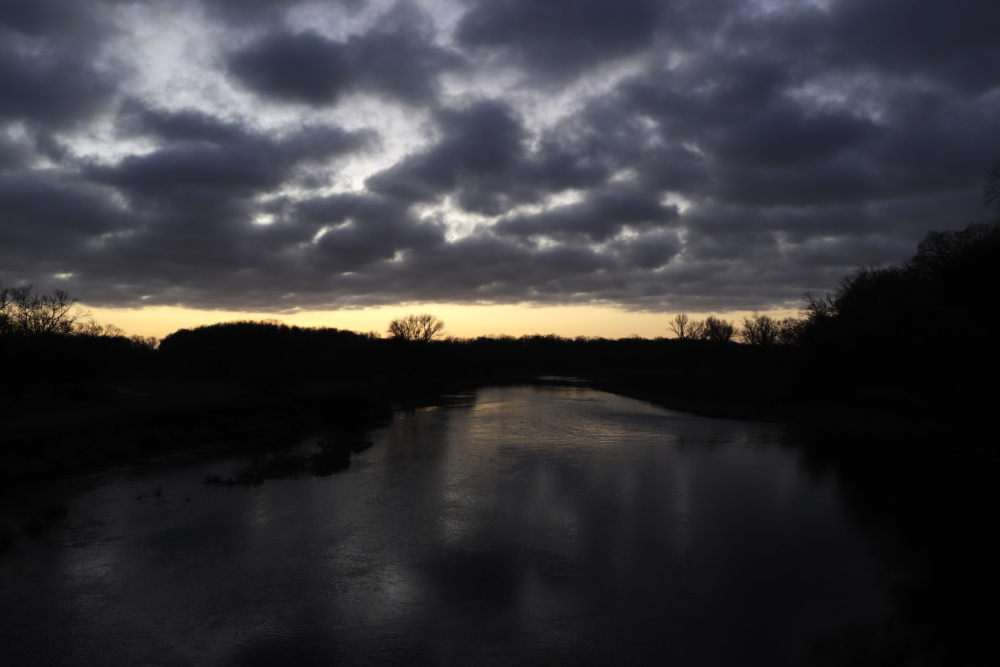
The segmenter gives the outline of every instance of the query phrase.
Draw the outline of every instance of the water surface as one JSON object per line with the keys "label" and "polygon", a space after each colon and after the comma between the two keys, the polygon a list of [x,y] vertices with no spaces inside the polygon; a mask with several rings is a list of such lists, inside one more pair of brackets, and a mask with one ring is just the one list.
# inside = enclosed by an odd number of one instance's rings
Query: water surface
{"label": "water surface", "polygon": [[447,405],[397,413],[391,424],[373,433],[374,447],[354,457],[350,470],[328,477],[272,480],[257,488],[205,486],[206,475],[231,476],[246,460],[170,464],[109,474],[70,502],[69,516],[58,529],[0,559],[0,661],[17,665],[539,664],[803,665],[813,640],[886,615],[885,575],[864,541],[847,519],[834,485],[801,470],[794,450],[781,446],[781,426],[697,417],[578,387],[504,387],[453,398]]}

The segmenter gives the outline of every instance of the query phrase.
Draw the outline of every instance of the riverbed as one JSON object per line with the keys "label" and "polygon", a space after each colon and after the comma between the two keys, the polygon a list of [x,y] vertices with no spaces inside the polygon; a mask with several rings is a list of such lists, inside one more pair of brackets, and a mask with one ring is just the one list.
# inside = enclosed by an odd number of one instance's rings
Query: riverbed
{"label": "riverbed", "polygon": [[[123,468],[66,485],[68,515],[55,528],[0,558],[0,662],[19,665],[552,664],[803,665],[818,641],[865,623],[876,623],[888,615],[887,572],[848,516],[834,481],[807,471],[781,425],[696,417],[586,387],[493,387],[447,398],[439,405],[397,412],[391,423],[369,434],[374,446],[354,456],[349,469],[334,474],[268,480],[258,487],[204,485],[206,476],[230,477],[249,462],[232,454],[199,461],[165,459],[142,467]],[[313,437],[299,444],[304,451],[316,445]]]}

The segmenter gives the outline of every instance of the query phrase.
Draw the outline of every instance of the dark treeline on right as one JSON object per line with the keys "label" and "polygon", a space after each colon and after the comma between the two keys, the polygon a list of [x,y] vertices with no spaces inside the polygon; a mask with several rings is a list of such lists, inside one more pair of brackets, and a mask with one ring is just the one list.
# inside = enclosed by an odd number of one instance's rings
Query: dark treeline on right
{"label": "dark treeline on right", "polygon": [[829,297],[807,297],[805,322],[797,346],[803,355],[796,366],[801,387],[826,411],[795,422],[790,442],[799,447],[806,465],[818,474],[833,473],[854,520],[885,555],[898,577],[890,589],[893,613],[886,622],[831,638],[828,664],[941,665],[992,664],[997,650],[991,641],[998,615],[986,610],[1000,595],[992,533],[998,460],[994,423],[998,396],[995,303],[1000,252],[1000,218],[990,223],[970,224],[964,230],[928,233],[911,259],[896,266],[865,265],[846,277]]}
{"label": "dark treeline on right", "polygon": [[985,414],[994,407],[997,364],[995,309],[1000,261],[1000,222],[971,224],[961,231],[930,232],[920,244],[911,260],[893,266],[865,265],[841,280],[835,292],[823,298],[806,296],[806,321],[800,332],[798,343],[802,353],[800,377],[830,402],[855,401],[874,407],[942,410],[951,413]]}

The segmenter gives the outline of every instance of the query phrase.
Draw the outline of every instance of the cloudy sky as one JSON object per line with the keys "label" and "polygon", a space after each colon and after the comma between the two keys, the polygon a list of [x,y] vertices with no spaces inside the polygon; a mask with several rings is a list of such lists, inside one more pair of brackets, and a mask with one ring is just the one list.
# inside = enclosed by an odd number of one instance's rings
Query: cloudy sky
{"label": "cloudy sky", "polygon": [[404,304],[600,305],[634,313],[719,312],[797,307],[805,290],[823,293],[860,262],[903,260],[929,229],[953,229],[986,217],[980,195],[985,171],[1000,154],[1000,2],[984,0],[3,0],[0,11],[0,282],[66,290],[90,306],[109,308],[173,306],[183,309],[289,313]]}

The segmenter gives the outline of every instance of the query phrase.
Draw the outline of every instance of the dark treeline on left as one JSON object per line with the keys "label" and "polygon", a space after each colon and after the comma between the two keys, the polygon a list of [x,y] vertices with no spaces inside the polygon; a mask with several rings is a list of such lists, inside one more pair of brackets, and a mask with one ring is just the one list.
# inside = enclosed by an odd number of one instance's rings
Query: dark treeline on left
{"label": "dark treeline on left", "polygon": [[31,285],[5,287],[0,283],[0,357],[2,364],[0,378],[0,414],[6,405],[21,406],[28,396],[42,392],[56,399],[76,400],[84,398],[95,384],[117,377],[152,376],[159,372],[155,338],[128,335],[113,325],[103,326],[92,321],[87,313],[78,307],[77,300],[59,289],[47,294],[36,293]]}

